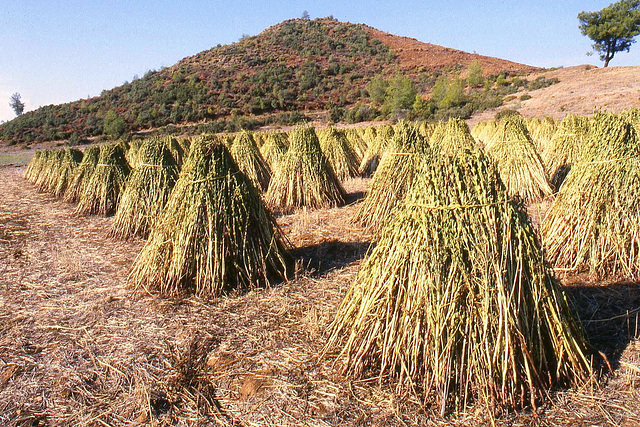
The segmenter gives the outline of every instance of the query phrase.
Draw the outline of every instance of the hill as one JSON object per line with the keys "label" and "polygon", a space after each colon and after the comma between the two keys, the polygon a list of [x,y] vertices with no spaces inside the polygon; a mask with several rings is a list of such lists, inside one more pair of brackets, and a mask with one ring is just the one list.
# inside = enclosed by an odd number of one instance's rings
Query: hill
{"label": "hill", "polygon": [[257,36],[245,37],[233,44],[216,47],[184,59],[170,67],[146,73],[143,77],[110,90],[104,90],[100,96],[59,105],[46,106],[25,114],[0,126],[0,138],[11,143],[83,138],[102,134],[105,129],[105,119],[110,128],[136,131],[170,125],[206,122],[206,131],[234,130],[272,123],[291,124],[305,120],[307,116],[336,107],[349,108],[369,101],[365,86],[376,76],[390,76],[399,72],[412,78],[419,92],[428,91],[439,75],[463,69],[476,60],[482,65],[485,74],[532,72],[533,67],[447,48],[385,33],[365,25],[340,22],[330,18],[310,20],[296,19],[285,21],[267,29]]}
{"label": "hill", "polygon": [[[597,110],[602,110],[615,112],[640,106],[640,66],[599,68],[588,65],[581,65],[543,72],[535,72],[526,78],[532,80],[544,75],[548,79],[557,79],[558,83],[551,86],[534,91],[521,91],[514,94],[499,108],[487,110],[473,116],[469,123],[474,124],[478,122],[492,119],[498,111],[505,109],[515,109],[526,117],[541,117],[550,116],[556,119],[560,119],[571,113],[582,115],[588,115]],[[525,100],[520,99],[525,94]]]}
{"label": "hill", "polygon": [[540,70],[537,68],[502,59],[470,53],[429,43],[425,43],[413,38],[398,36],[383,32],[370,27],[365,27],[369,35],[380,41],[396,54],[399,69],[411,72],[424,69],[439,70],[448,67],[452,68],[467,67],[476,60],[481,66],[485,75],[497,75],[503,72],[515,74]]}

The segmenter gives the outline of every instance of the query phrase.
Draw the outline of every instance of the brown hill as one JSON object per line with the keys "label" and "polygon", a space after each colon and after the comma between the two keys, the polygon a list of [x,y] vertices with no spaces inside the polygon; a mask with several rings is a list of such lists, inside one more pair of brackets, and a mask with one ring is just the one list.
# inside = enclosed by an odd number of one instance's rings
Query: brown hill
{"label": "brown hill", "polygon": [[[271,124],[294,124],[333,108],[348,109],[370,103],[366,87],[374,76],[389,76],[399,71],[413,79],[418,91],[427,92],[438,74],[459,71],[475,60],[480,61],[486,74],[530,72],[533,68],[525,65],[455,50],[385,33],[362,24],[352,24],[328,18],[311,20],[292,19],[268,28],[257,36],[245,37],[233,44],[216,47],[186,58],[171,67],[146,73],[144,77],[103,92],[101,96],[60,105],[46,106],[30,112],[0,126],[0,139],[12,143],[83,138],[97,136],[110,130],[140,131],[171,125],[198,124],[198,131],[214,132],[229,131]],[[358,118],[365,121],[372,116]]]}
{"label": "brown hill", "polygon": [[[466,67],[477,60],[482,67],[485,75],[496,75],[502,72],[513,74],[529,73],[543,69],[502,59],[467,52],[420,41],[414,38],[395,35],[378,30],[364,24],[341,23],[330,19],[320,19],[325,23],[339,25],[328,31],[330,36],[335,36],[345,44],[349,43],[348,34],[341,34],[338,28],[342,25],[364,30],[370,37],[380,42],[393,53],[395,57],[391,64],[402,70],[414,71],[452,69]],[[282,49],[277,40],[290,49],[290,43],[283,39],[282,29],[288,24],[300,20],[289,20],[265,29],[258,37],[276,41],[275,50],[268,53],[279,55],[286,65],[290,67],[299,67],[304,65],[308,59],[300,55],[298,50]],[[232,64],[241,65],[240,56],[220,57],[215,50],[208,50],[186,58],[168,69],[177,70],[186,66],[198,68],[204,71],[213,67],[228,66]],[[327,56],[315,58],[320,66],[329,66],[332,58]],[[362,65],[366,67],[368,61],[365,57]]]}
{"label": "brown hill", "polygon": [[539,68],[506,60],[462,51],[433,44],[422,42],[414,38],[393,35],[367,26],[363,26],[369,34],[389,47],[397,56],[399,66],[401,70],[436,69],[462,67],[467,67],[474,61],[478,61],[482,67],[484,75],[498,74],[502,72],[513,73],[528,73],[542,70]]}
{"label": "brown hill", "polygon": [[[488,110],[473,116],[470,120],[471,124],[491,119],[499,110],[512,109],[519,111],[524,117],[543,117],[550,116],[556,119],[560,119],[571,113],[582,115],[588,115],[597,110],[602,110],[615,112],[627,109],[640,107],[640,66],[599,68],[588,65],[581,65],[543,72],[536,72],[529,75],[526,79],[533,80],[542,75],[549,79],[557,78],[559,82],[551,86],[531,92],[522,91],[513,95],[512,99],[499,108]],[[525,100],[519,99],[525,94],[532,98]]]}

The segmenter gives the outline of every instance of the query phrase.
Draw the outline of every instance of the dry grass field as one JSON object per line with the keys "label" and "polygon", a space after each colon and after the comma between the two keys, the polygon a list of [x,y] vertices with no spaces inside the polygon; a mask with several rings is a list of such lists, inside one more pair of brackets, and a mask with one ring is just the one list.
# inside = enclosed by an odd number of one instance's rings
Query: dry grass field
{"label": "dry grass field", "polygon": [[[380,426],[403,427],[639,427],[640,422],[640,66],[602,68],[584,65],[549,70],[427,43],[327,17],[311,19],[306,11],[302,18],[283,21],[254,36],[206,50],[85,99],[38,108],[0,125],[0,427],[181,427]],[[465,120],[456,118],[500,103]]]}
{"label": "dry grass field", "polygon": [[640,103],[640,66],[599,68],[586,65],[581,65],[537,73],[532,73],[526,77],[530,80],[534,80],[541,75],[549,79],[556,78],[560,81],[548,87],[527,93],[532,98],[523,101],[519,99],[526,92],[520,92],[513,95],[512,99],[497,109],[487,110],[472,117],[470,124],[492,119],[498,111],[509,108],[518,110],[524,117],[543,117],[550,116],[556,119],[560,119],[571,113],[579,115],[590,115],[599,110],[615,112],[638,107]]}
{"label": "dry grass field", "polygon": [[[36,191],[22,176],[24,166],[0,166],[0,426],[170,426],[221,425],[250,426],[481,425],[490,423],[480,411],[445,420],[425,409],[408,392],[376,378],[352,381],[341,374],[341,361],[331,354],[321,357],[332,318],[370,245],[371,237],[349,221],[370,181],[359,179],[348,181],[349,203],[346,207],[295,213],[277,218],[297,257],[295,276],[288,282],[268,288],[206,300],[195,298],[169,300],[133,291],[127,284],[127,274],[144,241],[140,240],[121,241],[107,237],[112,218],[73,216],[73,206]],[[496,421],[499,426],[636,426],[640,424],[640,342],[638,338],[639,283],[594,283],[587,277],[567,277],[562,280],[575,303],[594,349],[607,356],[607,362],[599,364],[600,375],[582,389],[552,392],[548,405]],[[544,214],[545,203],[530,208],[536,218]]]}

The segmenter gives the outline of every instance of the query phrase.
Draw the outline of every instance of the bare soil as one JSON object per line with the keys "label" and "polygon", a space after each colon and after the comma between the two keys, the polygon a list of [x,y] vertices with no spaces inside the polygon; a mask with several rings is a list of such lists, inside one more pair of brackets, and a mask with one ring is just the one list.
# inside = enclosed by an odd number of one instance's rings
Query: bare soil
{"label": "bare soil", "polygon": [[475,54],[420,41],[414,38],[393,35],[367,26],[363,26],[369,34],[389,47],[398,57],[400,68],[404,70],[417,70],[451,68],[459,65],[467,68],[471,63],[477,60],[482,67],[484,75],[497,74],[501,72],[518,73],[529,73],[540,70],[540,68],[514,62],[498,58]]}
{"label": "bare soil", "polygon": [[[278,218],[298,260],[295,277],[285,284],[210,300],[194,298],[169,300],[134,291],[127,285],[126,276],[144,242],[140,240],[122,241],[107,237],[112,218],[72,216],[73,206],[36,191],[22,176],[25,167],[0,167],[0,426],[170,426],[223,425],[248,426],[483,425],[489,422],[477,411],[455,418],[441,419],[394,385],[377,379],[352,380],[341,374],[341,361],[332,354],[321,356],[331,321],[368,248],[371,237],[349,221],[369,181],[356,179],[346,184],[351,204],[341,208],[301,212]],[[581,389],[552,392],[549,404],[538,410],[511,415],[496,424],[514,426],[636,426],[640,424],[640,345],[637,328],[640,291],[636,283],[590,283],[586,277],[564,280],[597,351],[607,354],[612,370]]]}
{"label": "bare soil", "polygon": [[[473,116],[469,122],[473,124],[492,119],[498,111],[505,109],[514,109],[520,112],[524,117],[536,117],[541,118],[550,116],[556,119],[561,119],[571,113],[581,115],[590,115],[599,110],[616,112],[627,109],[640,107],[640,66],[599,68],[588,65],[582,65],[550,71],[538,72],[526,76],[529,81],[541,76],[548,78],[557,78],[559,82],[548,87],[530,92],[524,91],[512,95],[512,99],[499,108],[485,111]],[[532,98],[523,101],[519,98],[526,93]]]}

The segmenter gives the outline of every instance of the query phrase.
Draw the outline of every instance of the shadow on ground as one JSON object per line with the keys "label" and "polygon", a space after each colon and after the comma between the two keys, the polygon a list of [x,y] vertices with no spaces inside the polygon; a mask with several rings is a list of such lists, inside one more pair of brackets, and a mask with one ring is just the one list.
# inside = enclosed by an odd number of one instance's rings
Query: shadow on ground
{"label": "shadow on ground", "polygon": [[588,340],[595,350],[605,354],[613,369],[617,369],[620,357],[631,341],[639,336],[638,326],[638,319],[640,315],[640,283],[620,282],[612,284],[595,286],[579,284],[567,286],[565,289],[568,295],[573,302],[578,316],[583,323]]}
{"label": "shadow on ground", "polygon": [[366,193],[363,191],[355,191],[357,192],[352,192],[347,194],[345,198],[345,204],[349,205],[357,202],[365,198]]}
{"label": "shadow on ground", "polygon": [[331,270],[345,267],[355,261],[364,257],[369,247],[370,242],[344,242],[336,240],[330,240],[318,244],[300,247],[293,250],[292,253],[298,264],[308,273],[315,276],[320,276]]}

